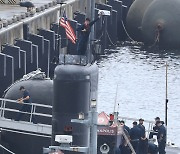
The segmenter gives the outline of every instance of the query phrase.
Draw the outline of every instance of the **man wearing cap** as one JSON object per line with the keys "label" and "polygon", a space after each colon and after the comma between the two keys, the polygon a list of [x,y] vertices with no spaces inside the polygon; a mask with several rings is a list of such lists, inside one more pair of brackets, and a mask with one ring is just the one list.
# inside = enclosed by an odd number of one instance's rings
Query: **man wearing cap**
{"label": "man wearing cap", "polygon": [[[15,120],[18,121],[20,120],[25,113],[21,113],[24,112],[31,112],[31,105],[28,104],[32,103],[31,100],[31,98],[29,92],[23,87],[25,86],[22,86],[18,89],[22,92],[22,96],[23,95],[21,99],[20,97],[17,101],[23,105],[21,109],[19,110],[21,111],[18,115]],[[33,123],[36,123],[33,115],[32,118]],[[26,104],[23,104],[24,103]]]}
{"label": "man wearing cap", "polygon": [[154,131],[150,132],[149,137],[149,139],[153,138],[153,135],[157,135],[158,133],[159,128],[156,123],[158,122],[156,121],[160,121],[163,125],[165,123],[159,119],[161,118],[157,117],[155,119],[155,125],[153,126],[153,130]]}
{"label": "man wearing cap", "polygon": [[156,124],[158,127],[159,128],[157,136],[158,144],[159,154],[166,154],[165,150],[166,142],[166,129],[162,123],[161,121],[157,121]]}
{"label": "man wearing cap", "polygon": [[131,143],[136,153],[137,154],[139,154],[139,140],[141,136],[140,131],[140,130],[137,125],[137,123],[135,120],[133,123],[133,128],[130,129],[130,135]]}
{"label": "man wearing cap", "polygon": [[140,134],[141,138],[140,136],[139,147],[139,154],[147,154],[148,150],[148,143],[145,132],[145,126],[143,125],[144,119],[140,118],[139,121],[138,127],[140,130]]}
{"label": "man wearing cap", "polygon": [[[127,142],[124,136],[122,136],[122,142],[120,146],[119,146],[121,153],[122,154],[130,154],[131,153],[129,148],[127,144]],[[128,126],[126,126],[124,121],[123,120],[119,121],[121,120],[117,121],[119,122],[120,126],[124,132],[124,133],[128,139],[130,139],[129,132],[130,130]]]}
{"label": "man wearing cap", "polygon": [[80,37],[77,48],[77,51],[79,55],[85,55],[87,47],[88,39],[89,39],[89,35],[91,31],[91,28],[95,23],[96,22],[99,20],[102,14],[101,12],[98,17],[99,18],[97,18],[94,20],[90,22],[90,19],[88,18],[86,18],[84,24],[83,24],[76,29],[76,30],[80,32]]}

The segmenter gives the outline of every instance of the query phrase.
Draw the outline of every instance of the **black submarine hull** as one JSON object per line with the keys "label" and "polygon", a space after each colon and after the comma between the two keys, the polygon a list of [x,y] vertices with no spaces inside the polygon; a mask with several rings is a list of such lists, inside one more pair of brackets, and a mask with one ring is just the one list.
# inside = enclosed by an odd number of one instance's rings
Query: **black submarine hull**
{"label": "black submarine hull", "polygon": [[[89,109],[90,107],[90,101],[92,97],[96,97],[95,93],[97,92],[97,84],[94,84],[95,81],[97,83],[98,76],[98,72],[97,65],[95,64],[93,65],[82,66],[80,65],[58,65],[55,70],[54,78],[53,83],[54,88],[53,91],[54,91],[53,95],[54,101],[53,99],[52,126],[52,144],[54,145],[58,145],[58,144],[55,140],[55,135],[72,135],[73,137],[73,145],[84,146],[88,146],[88,138],[89,140],[88,131],[89,131],[88,127],[82,124],[74,123],[71,122],[71,119],[78,119],[78,114],[82,112],[85,116],[85,118],[87,118]],[[65,152],[68,153],[73,153],[71,152]]]}

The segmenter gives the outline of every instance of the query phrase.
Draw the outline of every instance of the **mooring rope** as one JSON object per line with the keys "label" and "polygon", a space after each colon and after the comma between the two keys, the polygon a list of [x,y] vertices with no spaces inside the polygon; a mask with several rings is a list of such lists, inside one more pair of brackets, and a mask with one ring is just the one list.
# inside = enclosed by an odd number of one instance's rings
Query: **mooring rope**
{"label": "mooring rope", "polygon": [[150,48],[154,47],[158,42],[159,44],[160,38],[160,30],[158,29],[155,31],[157,32],[156,35],[154,42],[150,47],[149,45]]}
{"label": "mooring rope", "polygon": [[123,27],[125,32],[126,32],[126,34],[131,41],[136,42],[135,40],[131,38],[127,31],[125,26],[123,20],[121,20],[122,24]]}
{"label": "mooring rope", "polygon": [[114,44],[109,35],[108,31],[106,29],[106,33],[110,42],[113,46],[116,46],[116,44]]}

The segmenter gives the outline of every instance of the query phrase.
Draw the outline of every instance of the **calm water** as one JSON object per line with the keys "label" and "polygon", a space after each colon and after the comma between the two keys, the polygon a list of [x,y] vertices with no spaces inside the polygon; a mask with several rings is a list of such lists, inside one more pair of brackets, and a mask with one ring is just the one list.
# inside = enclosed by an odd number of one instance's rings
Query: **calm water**
{"label": "calm water", "polygon": [[168,106],[168,137],[171,141],[175,142],[176,145],[180,146],[180,80],[180,55],[172,54],[160,54],[148,53],[145,51],[140,51],[138,47],[119,47],[111,53],[100,58],[98,62],[99,68],[99,81],[98,104],[98,112],[104,111],[108,113],[113,112],[117,86],[118,84],[117,99],[117,103],[119,103],[119,109],[117,108],[121,116],[124,116],[134,118],[139,118],[141,117],[147,120],[154,120],[155,116],[159,116],[163,121],[165,116],[165,79],[166,70],[165,63],[167,62],[169,66],[168,69],[168,97],[169,101]]}

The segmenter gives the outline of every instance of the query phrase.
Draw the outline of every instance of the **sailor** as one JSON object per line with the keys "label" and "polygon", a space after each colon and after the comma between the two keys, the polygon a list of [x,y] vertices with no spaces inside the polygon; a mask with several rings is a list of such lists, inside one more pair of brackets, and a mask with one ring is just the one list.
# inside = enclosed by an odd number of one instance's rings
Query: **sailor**
{"label": "sailor", "polygon": [[[161,121],[159,117],[156,117],[155,120],[155,125],[153,127],[153,132],[150,132],[149,139],[153,138],[153,135],[157,135],[158,133],[159,127],[156,125],[157,121]],[[162,122],[163,124],[165,123],[163,122]]]}
{"label": "sailor", "polygon": [[133,123],[133,128],[130,129],[130,135],[131,143],[136,153],[137,154],[139,154],[139,140],[141,136],[140,132],[141,132],[138,126],[137,127],[137,123],[135,120]]}
{"label": "sailor", "polygon": [[127,126],[126,126],[124,121],[122,120],[118,122],[121,124],[119,125],[123,126],[125,130],[129,133],[130,132],[130,128]]}
{"label": "sailor", "polygon": [[158,153],[158,149],[157,145],[151,142],[148,142],[148,153],[151,154],[157,154]]}
{"label": "sailor", "polygon": [[[20,120],[25,113],[21,113],[24,112],[31,112],[31,107],[33,106],[29,105],[32,103],[31,98],[29,92],[23,87],[25,86],[21,86],[19,90],[21,91],[23,96],[21,97],[23,98],[19,98],[17,101],[22,104],[22,109],[21,107],[20,111],[21,111],[18,115],[15,120],[18,121]],[[36,121],[33,115],[32,118],[32,122],[35,123],[36,123]],[[27,103],[25,104],[22,103]]]}
{"label": "sailor", "polygon": [[158,144],[159,154],[166,154],[165,150],[166,142],[166,129],[162,123],[161,121],[157,121],[156,124],[159,128],[157,136]]}
{"label": "sailor", "polygon": [[98,17],[94,20],[90,22],[90,19],[88,18],[86,18],[84,24],[83,24],[76,29],[76,30],[80,32],[80,37],[77,48],[77,51],[79,55],[85,55],[87,47],[89,37],[90,31],[91,33],[91,28],[95,23],[96,22],[99,20],[102,15],[102,13],[100,13]]}
{"label": "sailor", "polygon": [[139,154],[147,154],[148,150],[148,141],[146,137],[145,130],[145,126],[143,125],[144,119],[140,118],[139,121],[138,128],[140,129],[140,133],[139,148]]}
{"label": "sailor", "polygon": [[123,135],[121,141],[122,139],[122,142],[119,147],[121,152],[121,154],[131,154],[131,152],[128,145],[128,142],[130,139],[129,131],[130,131],[128,126],[126,126],[124,121],[123,120],[119,121],[121,120],[118,121],[119,127],[121,127],[121,128],[124,132],[124,133],[126,136],[128,140],[128,141],[126,140],[124,136]]}

